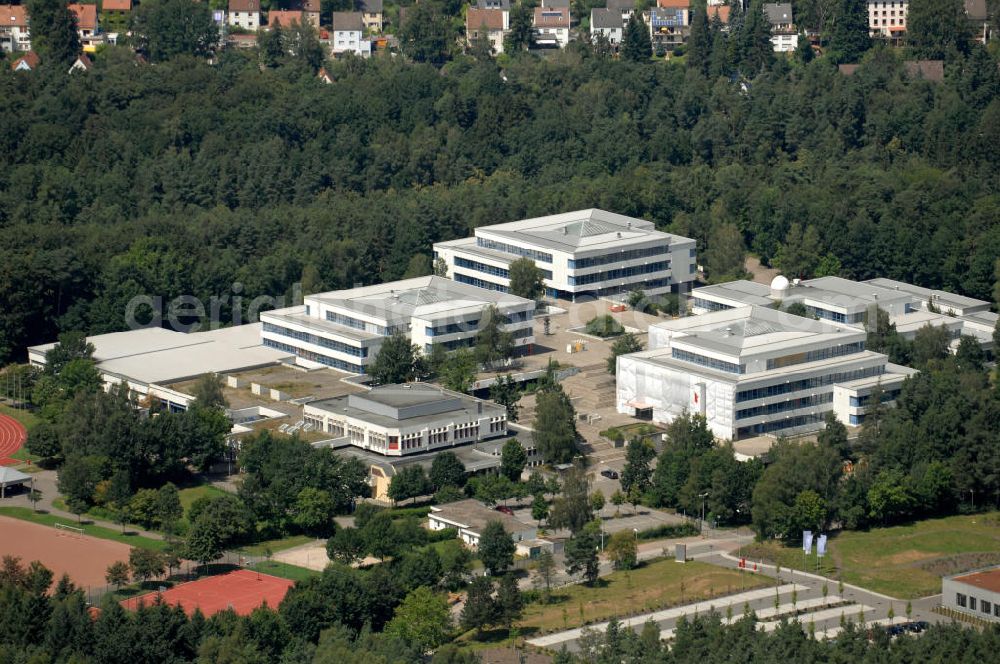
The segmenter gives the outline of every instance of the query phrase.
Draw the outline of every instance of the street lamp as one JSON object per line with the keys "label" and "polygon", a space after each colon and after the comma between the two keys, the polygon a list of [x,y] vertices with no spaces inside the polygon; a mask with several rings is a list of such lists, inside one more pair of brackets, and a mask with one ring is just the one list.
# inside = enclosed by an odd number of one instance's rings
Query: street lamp
{"label": "street lamp", "polygon": [[703,536],[704,523],[705,517],[705,509],[707,500],[708,492],[706,492],[698,495],[703,499],[701,522],[700,527],[700,532]]}

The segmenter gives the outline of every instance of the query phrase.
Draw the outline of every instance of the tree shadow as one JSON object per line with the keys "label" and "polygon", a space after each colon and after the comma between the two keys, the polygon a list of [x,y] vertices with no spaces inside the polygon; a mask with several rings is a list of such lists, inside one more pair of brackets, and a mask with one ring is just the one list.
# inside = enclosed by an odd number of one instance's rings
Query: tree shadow
{"label": "tree shadow", "polygon": [[239,565],[228,563],[208,563],[195,568],[195,575],[199,577],[208,576],[212,576],[224,574],[240,569]]}

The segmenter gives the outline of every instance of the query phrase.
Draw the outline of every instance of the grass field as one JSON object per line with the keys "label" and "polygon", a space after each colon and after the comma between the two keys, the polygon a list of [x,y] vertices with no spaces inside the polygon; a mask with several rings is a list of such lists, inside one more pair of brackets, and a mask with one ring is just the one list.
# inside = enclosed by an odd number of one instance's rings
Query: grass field
{"label": "grass field", "polygon": [[263,561],[253,566],[255,570],[275,576],[295,581],[302,581],[320,575],[320,572],[275,561]]}
{"label": "grass field", "polygon": [[181,505],[186,519],[190,508],[194,501],[202,497],[214,498],[229,495],[227,492],[210,484],[204,484],[196,486],[180,489],[178,492]]}
{"label": "grass field", "polygon": [[6,415],[20,422],[29,431],[33,428],[38,421],[38,417],[27,411],[12,408],[6,405],[0,404],[0,414]]}
{"label": "grass field", "polygon": [[58,523],[81,527],[87,535],[120,542],[131,546],[159,550],[163,550],[166,546],[166,542],[162,540],[156,540],[136,535],[123,534],[119,531],[106,528],[100,526],[77,523],[64,517],[41,513],[34,513],[31,509],[23,507],[0,507],[0,514],[48,526],[54,526]]}
{"label": "grass field", "polygon": [[[843,532],[830,539],[829,554],[820,566],[820,573],[833,577],[840,573],[844,581],[892,596],[907,599],[927,596],[941,592],[940,576],[1000,563],[1000,512],[926,520],[907,525],[853,532]],[[803,568],[803,555],[801,549],[768,542],[747,547],[744,552],[750,557],[779,562],[784,567]],[[809,571],[815,571],[816,557],[809,556],[805,568]]]}
{"label": "grass field", "polygon": [[[526,607],[520,626],[523,633],[547,632],[571,628],[632,613],[649,612],[668,606],[691,602],[771,584],[769,578],[746,573],[730,570],[698,562],[678,563],[671,558],[654,561],[629,572],[619,571],[601,579],[601,583],[594,587],[576,584],[553,591],[553,602],[548,604],[533,603]],[[723,598],[719,606],[726,605]]]}

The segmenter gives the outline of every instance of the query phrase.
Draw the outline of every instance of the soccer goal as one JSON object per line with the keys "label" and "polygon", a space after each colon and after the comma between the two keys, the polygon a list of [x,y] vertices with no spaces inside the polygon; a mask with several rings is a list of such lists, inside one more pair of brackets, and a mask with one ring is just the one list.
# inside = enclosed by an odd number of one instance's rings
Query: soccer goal
{"label": "soccer goal", "polygon": [[77,527],[66,524],[56,523],[54,525],[57,530],[65,531],[68,534],[73,535],[82,536],[86,533],[82,527]]}

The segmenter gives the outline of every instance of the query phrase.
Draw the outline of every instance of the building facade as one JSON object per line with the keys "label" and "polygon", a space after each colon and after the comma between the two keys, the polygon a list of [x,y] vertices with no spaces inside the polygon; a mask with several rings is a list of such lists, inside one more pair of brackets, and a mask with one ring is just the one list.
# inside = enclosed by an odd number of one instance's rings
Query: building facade
{"label": "building facade", "polygon": [[261,25],[260,16],[260,0],[229,0],[228,8],[227,21],[228,25],[250,31],[255,31],[259,29]]}
{"label": "building facade", "polygon": [[652,45],[654,52],[661,52],[670,51],[683,45],[688,39],[690,32],[690,12],[688,0],[660,0],[657,7],[651,8],[645,18],[650,31]]}
{"label": "building facade", "polygon": [[344,438],[352,446],[389,457],[425,454],[507,435],[507,413],[503,406],[424,383],[378,386],[367,392],[307,403],[303,409],[303,420],[334,438]]}
{"label": "building facade", "polygon": [[595,8],[591,10],[590,27],[590,33],[592,42],[596,43],[602,38],[607,41],[609,45],[616,49],[620,46],[623,36],[625,22],[620,11],[614,8]]}
{"label": "building facade", "polygon": [[509,267],[512,262],[523,257],[531,258],[544,274],[546,293],[550,297],[574,300],[584,298],[622,296],[639,289],[650,295],[685,291],[695,277],[695,240],[655,230],[653,222],[594,209],[566,213],[477,228],[473,237],[434,244],[434,255],[447,263],[449,277],[456,281],[502,292],[509,290]]}
{"label": "building facade", "polygon": [[533,17],[533,25],[535,33],[535,45],[539,47],[548,47],[563,48],[569,43],[569,33],[571,20],[569,7],[550,8],[535,7]]}
{"label": "building facade", "polygon": [[437,343],[449,351],[473,345],[486,309],[495,305],[503,318],[502,328],[511,333],[518,352],[530,352],[533,342],[533,312],[535,304],[529,300],[433,276],[429,276],[346,290],[306,296],[303,305],[260,313],[263,345],[296,355],[300,365],[313,368],[325,366],[352,373],[364,373],[386,338],[398,332],[408,336],[423,353],[430,353]]}
{"label": "building facade", "polygon": [[847,396],[863,397],[865,386],[851,382],[875,378],[888,392],[900,385],[907,375],[891,372],[886,355],[865,350],[865,331],[789,314],[766,307],[747,306],[659,323],[649,327],[649,350],[617,358],[617,411],[667,424],[685,412],[703,415],[716,437],[734,440],[766,434],[790,434],[819,429],[827,412],[834,411],[834,388],[838,385],[849,385]]}
{"label": "building facade", "polygon": [[478,39],[486,39],[489,43],[492,51],[496,54],[504,53],[504,37],[509,28],[509,12],[503,9],[495,8],[468,8],[466,15],[466,38],[467,44],[470,48]]}
{"label": "building facade", "polygon": [[512,516],[491,509],[478,501],[470,499],[432,507],[428,517],[428,529],[436,531],[452,528],[458,531],[458,538],[470,548],[477,548],[483,531],[488,523],[495,521],[501,524],[514,541],[516,550],[519,555],[524,555],[525,546],[537,538],[537,527],[520,521]]}
{"label": "building facade", "polygon": [[334,55],[350,53],[363,57],[370,56],[371,46],[369,41],[363,39],[363,33],[364,29],[363,16],[361,12],[332,12],[331,50]]}
{"label": "building facade", "polygon": [[868,1],[869,30],[871,37],[881,37],[891,40],[897,40],[905,36],[908,10],[908,0],[891,0],[887,1]]}
{"label": "building facade", "polygon": [[795,51],[798,45],[798,36],[793,18],[792,4],[788,3],[764,3],[763,10],[771,29],[771,41],[774,52],[788,52]]}
{"label": "building facade", "polygon": [[26,52],[31,50],[31,44],[27,10],[24,5],[0,5],[0,49],[6,52]]}
{"label": "building facade", "polygon": [[982,620],[1000,623],[1000,567],[991,568],[942,578],[942,606]]}

